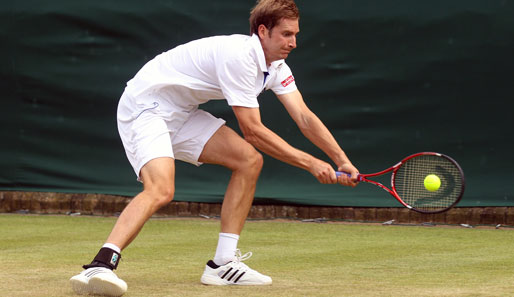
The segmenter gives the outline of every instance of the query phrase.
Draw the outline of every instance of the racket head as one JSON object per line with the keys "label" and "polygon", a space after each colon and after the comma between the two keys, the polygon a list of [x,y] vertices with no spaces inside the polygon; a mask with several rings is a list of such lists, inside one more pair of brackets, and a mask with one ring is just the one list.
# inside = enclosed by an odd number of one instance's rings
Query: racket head
{"label": "racket head", "polygon": [[[404,159],[395,166],[391,177],[392,189],[402,204],[415,211],[422,213],[440,213],[446,211],[456,205],[461,199],[464,193],[465,187],[465,179],[463,171],[457,162],[448,156],[439,153],[431,152],[422,152],[410,156]],[[440,187],[434,191],[430,191],[425,188],[424,181],[427,176],[432,174],[436,175],[440,179],[441,183]]]}

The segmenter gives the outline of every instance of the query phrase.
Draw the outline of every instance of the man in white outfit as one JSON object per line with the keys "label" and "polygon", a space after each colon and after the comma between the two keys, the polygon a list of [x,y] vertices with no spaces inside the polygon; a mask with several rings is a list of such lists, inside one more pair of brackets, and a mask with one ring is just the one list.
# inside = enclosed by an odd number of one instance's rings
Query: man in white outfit
{"label": "man in white outfit", "polygon": [[[83,266],[86,270],[70,279],[75,292],[119,296],[126,292],[127,284],[114,274],[123,250],[137,235],[147,220],[161,207],[173,200],[175,185],[175,158],[199,166],[204,163],[221,165],[231,170],[232,175],[226,191],[221,211],[221,230],[214,258],[207,263],[200,282],[209,285],[268,285],[272,283],[271,278],[252,269],[243,263],[252,253],[241,255],[236,245],[253,201],[257,180],[264,161],[258,150],[286,163],[307,170],[322,183],[355,186],[358,172],[329,131],[316,115],[309,110],[296,86],[292,72],[284,60],[296,46],[296,37],[299,32],[299,12],[293,0],[259,0],[250,15],[251,36],[239,35],[209,37],[186,43],[159,55],[149,62],[128,82],[118,107],[118,128],[128,158],[144,188],[123,210],[105,244],[91,263]],[[338,170],[350,173],[351,177],[343,175],[337,177],[332,165],[293,147],[261,123],[258,96],[264,89],[273,91],[306,137],[328,155]],[[198,108],[201,104],[213,99],[226,100],[233,110],[244,138],[225,125],[225,122]]]}

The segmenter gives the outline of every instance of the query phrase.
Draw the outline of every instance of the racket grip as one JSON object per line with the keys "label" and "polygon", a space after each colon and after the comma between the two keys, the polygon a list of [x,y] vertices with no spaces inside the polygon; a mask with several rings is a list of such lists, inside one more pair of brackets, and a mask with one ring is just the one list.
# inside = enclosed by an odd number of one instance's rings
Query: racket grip
{"label": "racket grip", "polygon": [[[338,171],[336,171],[336,176],[338,177],[342,175],[347,175],[345,176],[351,177],[351,174],[346,172]],[[357,181],[361,181],[363,180],[361,175],[359,174],[357,177]]]}
{"label": "racket grip", "polygon": [[346,172],[336,171],[336,176],[338,177],[342,175],[348,175],[346,176],[351,177],[351,174]]}

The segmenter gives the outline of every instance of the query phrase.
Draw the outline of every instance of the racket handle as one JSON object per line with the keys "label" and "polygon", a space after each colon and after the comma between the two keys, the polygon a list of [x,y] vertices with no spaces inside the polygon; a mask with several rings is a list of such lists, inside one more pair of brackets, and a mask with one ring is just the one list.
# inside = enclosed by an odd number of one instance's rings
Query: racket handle
{"label": "racket handle", "polygon": [[[336,171],[336,176],[338,177],[342,175],[348,175],[346,176],[351,177],[351,174],[346,172],[338,171]],[[357,177],[357,181],[363,181],[363,179],[361,175],[359,174]]]}

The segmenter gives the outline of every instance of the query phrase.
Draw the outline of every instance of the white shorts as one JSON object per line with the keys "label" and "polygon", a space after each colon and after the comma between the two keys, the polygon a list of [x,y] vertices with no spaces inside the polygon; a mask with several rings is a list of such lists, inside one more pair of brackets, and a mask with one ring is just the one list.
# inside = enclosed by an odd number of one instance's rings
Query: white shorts
{"label": "white shorts", "polygon": [[142,104],[130,96],[124,93],[119,101],[117,120],[119,133],[128,159],[140,182],[140,170],[150,160],[161,157],[168,157],[187,162],[198,166],[202,164],[198,160],[206,143],[219,128],[225,124],[224,120],[215,117],[205,111],[194,108],[190,110],[183,110],[161,100],[151,100]]}

